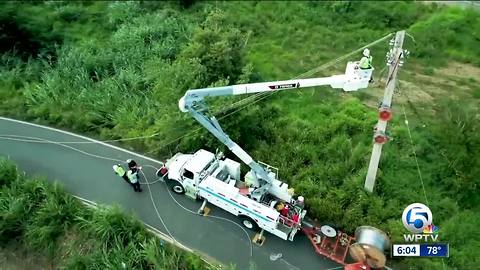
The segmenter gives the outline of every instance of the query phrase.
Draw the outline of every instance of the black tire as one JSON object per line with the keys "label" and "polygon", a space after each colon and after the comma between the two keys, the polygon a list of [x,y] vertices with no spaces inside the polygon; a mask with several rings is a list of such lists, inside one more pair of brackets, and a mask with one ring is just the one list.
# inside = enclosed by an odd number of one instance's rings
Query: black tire
{"label": "black tire", "polygon": [[185,193],[185,189],[184,188],[180,183],[175,183],[177,184],[172,185],[171,190],[172,188],[172,191],[178,194],[183,194]]}
{"label": "black tire", "polygon": [[184,194],[185,192],[185,188],[177,181],[169,179],[169,185],[172,191],[177,194]]}
{"label": "black tire", "polygon": [[255,221],[249,217],[245,216],[240,216],[242,225],[246,228],[253,231],[258,231],[259,229],[259,227]]}

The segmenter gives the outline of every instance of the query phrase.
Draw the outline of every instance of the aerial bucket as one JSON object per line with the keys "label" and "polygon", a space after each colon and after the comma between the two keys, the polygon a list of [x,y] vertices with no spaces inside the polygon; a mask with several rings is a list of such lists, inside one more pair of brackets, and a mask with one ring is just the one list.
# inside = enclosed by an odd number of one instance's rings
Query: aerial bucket
{"label": "aerial bucket", "polygon": [[345,73],[346,78],[345,83],[343,89],[345,91],[356,91],[359,89],[367,88],[374,68],[368,69],[360,69],[357,62],[348,62]]}

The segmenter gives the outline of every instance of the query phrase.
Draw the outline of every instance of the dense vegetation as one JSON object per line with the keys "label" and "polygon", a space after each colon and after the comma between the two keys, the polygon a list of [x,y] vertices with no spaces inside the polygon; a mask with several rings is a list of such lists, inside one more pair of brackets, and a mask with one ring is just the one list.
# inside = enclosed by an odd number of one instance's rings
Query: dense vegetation
{"label": "dense vegetation", "polygon": [[66,193],[58,183],[51,184],[43,179],[26,179],[18,173],[15,165],[8,160],[1,158],[0,163],[0,218],[0,248],[7,248],[14,245],[19,246],[23,249],[46,258],[43,267],[50,269],[210,269],[197,255],[186,252],[166,243],[147,231],[141,222],[135,218],[126,214],[118,207],[101,207],[94,209],[86,207],[70,195]]}
{"label": "dense vegetation", "polygon": [[[281,176],[300,193],[305,194],[310,215],[323,221],[332,222],[351,233],[359,225],[372,225],[389,232],[395,241],[400,241],[404,230],[400,220],[403,209],[412,202],[426,202],[434,214],[434,223],[440,227],[440,239],[451,243],[451,257],[444,261],[445,266],[454,269],[473,269],[479,264],[480,238],[474,232],[480,222],[479,193],[480,171],[479,106],[480,90],[477,77],[468,74],[446,75],[440,72],[454,61],[480,67],[480,17],[477,11],[408,2],[259,2],[194,3],[183,1],[178,3],[136,2],[98,2],[74,3],[52,2],[29,4],[1,3],[0,15],[2,55],[0,98],[0,114],[51,124],[106,139],[112,139],[159,134],[155,137],[128,142],[136,149],[164,159],[176,151],[194,151],[201,147],[213,150],[221,145],[203,129],[192,133],[199,125],[177,110],[177,100],[187,89],[208,86],[291,78],[396,30],[405,28],[415,39],[415,43],[408,40],[405,45],[413,52],[401,76],[396,116],[391,124],[390,133],[394,139],[385,147],[374,194],[365,193],[363,186],[371,145],[372,128],[376,120],[375,108],[364,106],[376,102],[382,87],[377,85],[364,93],[341,95],[327,88],[275,95],[257,102],[230,116],[235,110],[221,110],[229,103],[239,100],[234,98],[212,100],[213,107],[226,131],[255,158],[279,167]],[[401,260],[396,269],[443,269],[441,260]],[[378,77],[387,46],[382,44],[372,49]],[[427,197],[423,193],[412,146],[417,154]],[[414,146],[410,142],[409,131],[404,123],[402,106],[408,115]],[[416,93],[426,90],[429,98],[420,98]],[[331,68],[336,71],[343,70],[342,63]],[[319,75],[332,74],[330,69]]]}

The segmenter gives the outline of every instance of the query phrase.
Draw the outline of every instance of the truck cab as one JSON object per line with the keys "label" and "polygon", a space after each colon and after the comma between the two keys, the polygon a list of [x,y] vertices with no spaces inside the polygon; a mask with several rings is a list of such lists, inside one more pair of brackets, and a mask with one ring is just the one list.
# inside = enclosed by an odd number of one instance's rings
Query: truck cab
{"label": "truck cab", "polygon": [[224,157],[222,153],[216,155],[204,149],[201,149],[193,154],[186,154],[178,153],[166,162],[165,166],[168,170],[167,176],[167,180],[171,186],[172,190],[176,193],[181,194],[185,193],[188,196],[195,199],[198,198],[198,186],[207,176],[212,176],[219,179],[231,179],[240,180],[240,163],[237,162]]}

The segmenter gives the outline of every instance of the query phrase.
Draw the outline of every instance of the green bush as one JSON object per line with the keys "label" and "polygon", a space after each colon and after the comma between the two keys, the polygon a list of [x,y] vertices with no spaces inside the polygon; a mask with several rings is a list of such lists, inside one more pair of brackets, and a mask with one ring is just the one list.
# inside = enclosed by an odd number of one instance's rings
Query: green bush
{"label": "green bush", "polygon": [[242,73],[242,69],[245,64],[244,38],[239,30],[233,27],[225,14],[220,10],[214,10],[208,14],[204,23],[195,32],[189,46],[183,52],[183,57],[190,58],[196,58],[200,59],[200,63],[208,70],[205,75],[208,85],[222,79],[226,79],[230,82],[235,83]]}
{"label": "green bush", "polygon": [[479,12],[473,9],[463,9],[454,7],[444,9],[425,20],[420,21],[412,25],[409,30],[416,40],[415,46],[412,50],[412,56],[418,58],[425,60],[430,65],[445,63],[450,59],[480,65],[479,59],[480,53],[480,49],[477,45],[480,37],[480,19]]}
{"label": "green bush", "polygon": [[81,206],[77,200],[71,196],[66,194],[62,187],[60,187],[58,183],[51,185],[44,184],[48,187],[45,192],[48,194],[45,199],[36,211],[35,215],[27,225],[25,235],[25,241],[33,248],[39,250],[45,250],[52,258],[55,251],[57,239],[63,235],[75,222],[76,215],[80,213]]}
{"label": "green bush", "polygon": [[14,163],[11,160],[3,158],[1,159],[0,160],[0,187],[6,186],[9,187],[13,182],[17,180],[18,175],[17,168]]}
{"label": "green bush", "polygon": [[473,96],[476,98],[480,98],[480,88],[476,88],[473,92]]}

